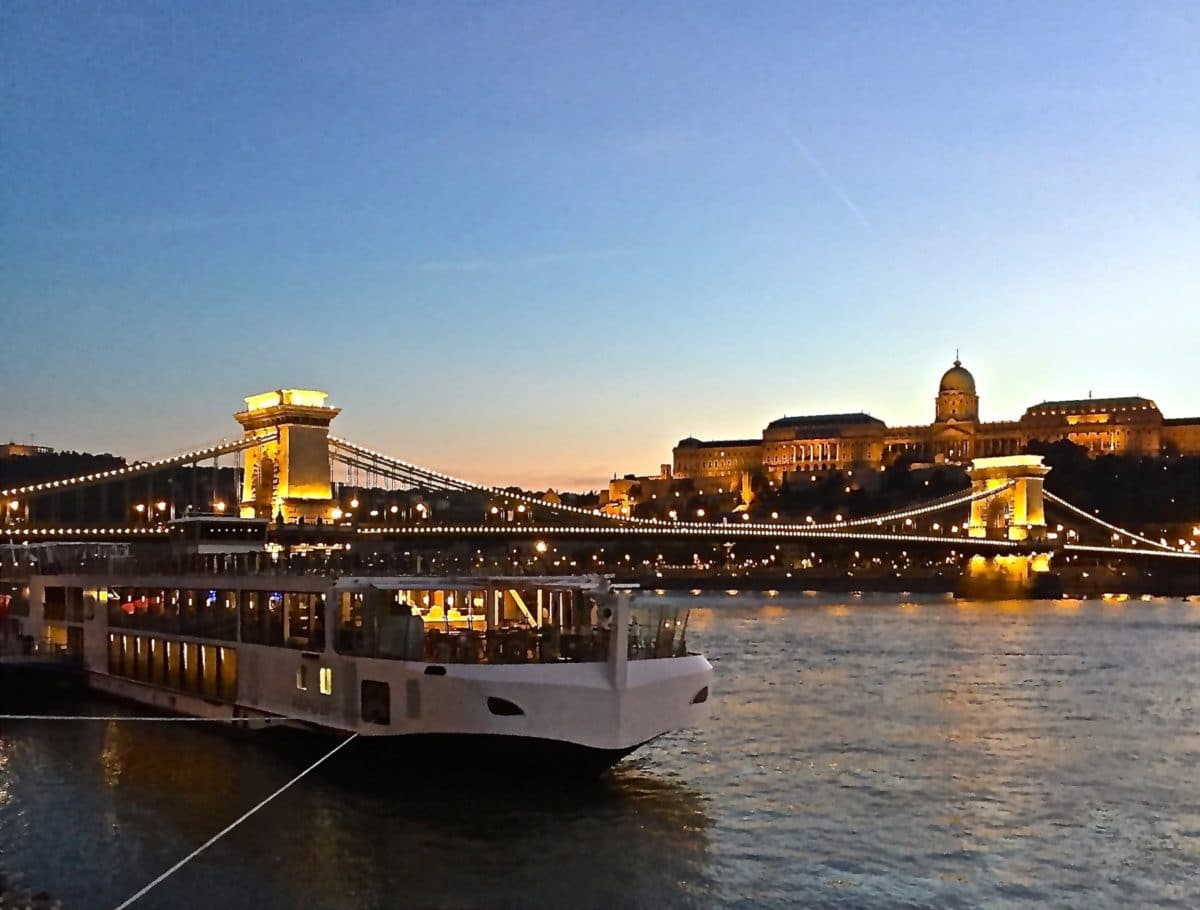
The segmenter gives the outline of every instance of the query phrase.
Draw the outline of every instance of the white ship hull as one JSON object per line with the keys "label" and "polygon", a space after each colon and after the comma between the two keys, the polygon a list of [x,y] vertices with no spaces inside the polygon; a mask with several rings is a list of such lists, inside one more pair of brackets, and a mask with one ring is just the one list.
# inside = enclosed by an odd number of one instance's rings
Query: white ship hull
{"label": "white ship hull", "polygon": [[[250,729],[286,726],[370,738],[373,748],[396,746],[415,755],[486,752],[495,761],[523,761],[533,754],[562,757],[566,764],[592,769],[606,766],[649,741],[671,731],[700,725],[706,717],[714,671],[704,656],[679,652],[674,656],[638,660],[637,643],[630,638],[628,598],[605,594],[614,611],[603,660],[538,659],[512,663],[393,659],[340,653],[332,644],[320,649],[273,646],[243,641],[243,628],[230,641],[175,634],[158,624],[151,628],[109,627],[112,612],[86,603],[119,582],[121,590],[201,591],[210,585],[223,591],[236,584],[229,578],[178,578],[100,579],[93,577],[44,576],[31,585],[30,632],[43,638],[56,636],[57,618],[46,619],[47,588],[62,589],[69,605],[79,590],[82,608],[61,623],[80,650],[88,684],[97,691],[161,711],[190,716],[235,720]],[[242,585],[312,589],[312,578],[236,579]],[[379,585],[380,579],[341,580],[321,605],[336,603],[337,592]],[[388,584],[429,585],[428,579],[407,579]],[[443,584],[478,584],[477,579]]]}

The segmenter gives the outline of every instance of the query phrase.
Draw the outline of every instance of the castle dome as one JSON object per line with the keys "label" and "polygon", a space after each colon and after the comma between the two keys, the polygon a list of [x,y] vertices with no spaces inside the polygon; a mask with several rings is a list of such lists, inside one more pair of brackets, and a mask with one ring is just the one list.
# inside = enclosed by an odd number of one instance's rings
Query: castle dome
{"label": "castle dome", "polygon": [[960,361],[956,359],[953,366],[945,372],[940,381],[939,393],[948,392],[962,392],[974,395],[976,391],[975,381],[972,374],[962,366]]}

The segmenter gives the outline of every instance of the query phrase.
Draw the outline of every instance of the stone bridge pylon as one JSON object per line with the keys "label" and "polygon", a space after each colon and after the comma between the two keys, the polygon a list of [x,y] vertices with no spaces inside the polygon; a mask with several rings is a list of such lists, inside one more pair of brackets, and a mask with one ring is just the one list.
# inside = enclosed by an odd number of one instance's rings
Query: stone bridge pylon
{"label": "stone bridge pylon", "polygon": [[973,500],[967,527],[969,536],[975,538],[1006,539],[1016,541],[1039,541],[1045,539],[1046,527],[1043,493],[1043,480],[1050,469],[1037,454],[975,458],[968,470],[974,492],[980,493],[993,489],[1001,489],[994,496]]}
{"label": "stone bridge pylon", "polygon": [[258,440],[258,444],[245,449],[244,474],[239,509],[240,517],[274,519],[282,515],[284,521],[329,519],[334,505],[329,445],[329,426],[341,409],[324,405],[328,393],[314,390],[281,389],[246,397],[246,409],[234,415],[243,428],[245,440]]}

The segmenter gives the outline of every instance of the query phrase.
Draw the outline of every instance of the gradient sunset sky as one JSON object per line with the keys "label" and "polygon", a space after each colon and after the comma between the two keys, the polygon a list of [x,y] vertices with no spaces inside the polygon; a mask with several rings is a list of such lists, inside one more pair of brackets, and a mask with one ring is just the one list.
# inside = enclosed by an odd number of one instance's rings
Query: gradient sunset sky
{"label": "gradient sunset sky", "polygon": [[287,385],[329,390],[341,436],[480,481],[594,489],[614,473],[653,471],[681,436],[752,437],[779,415],[866,410],[893,425],[931,421],[937,380],[958,349],[978,381],[983,419],[1013,418],[1041,399],[1136,394],[1154,398],[1169,417],[1200,412],[1200,3],[972,3],[66,3],[6,0],[0,13],[0,437],[145,458],[235,433],[242,396]]}

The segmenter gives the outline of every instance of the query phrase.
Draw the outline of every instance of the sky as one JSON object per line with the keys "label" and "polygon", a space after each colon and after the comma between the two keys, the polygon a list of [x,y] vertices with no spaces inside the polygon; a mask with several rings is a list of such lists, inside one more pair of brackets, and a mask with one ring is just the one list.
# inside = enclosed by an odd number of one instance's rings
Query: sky
{"label": "sky", "polygon": [[616,473],[655,471],[681,437],[753,437],[778,416],[864,410],[894,425],[931,422],[938,378],[958,351],[977,379],[983,419],[1012,419],[1042,399],[1138,394],[1154,398],[1168,417],[1200,415],[1200,6],[1193,2],[581,3],[76,3],[6,0],[0,14],[0,438],[148,458],[238,433],[232,417],[246,395],[286,386],[328,390],[340,435],[394,455],[481,481],[589,490]]}

